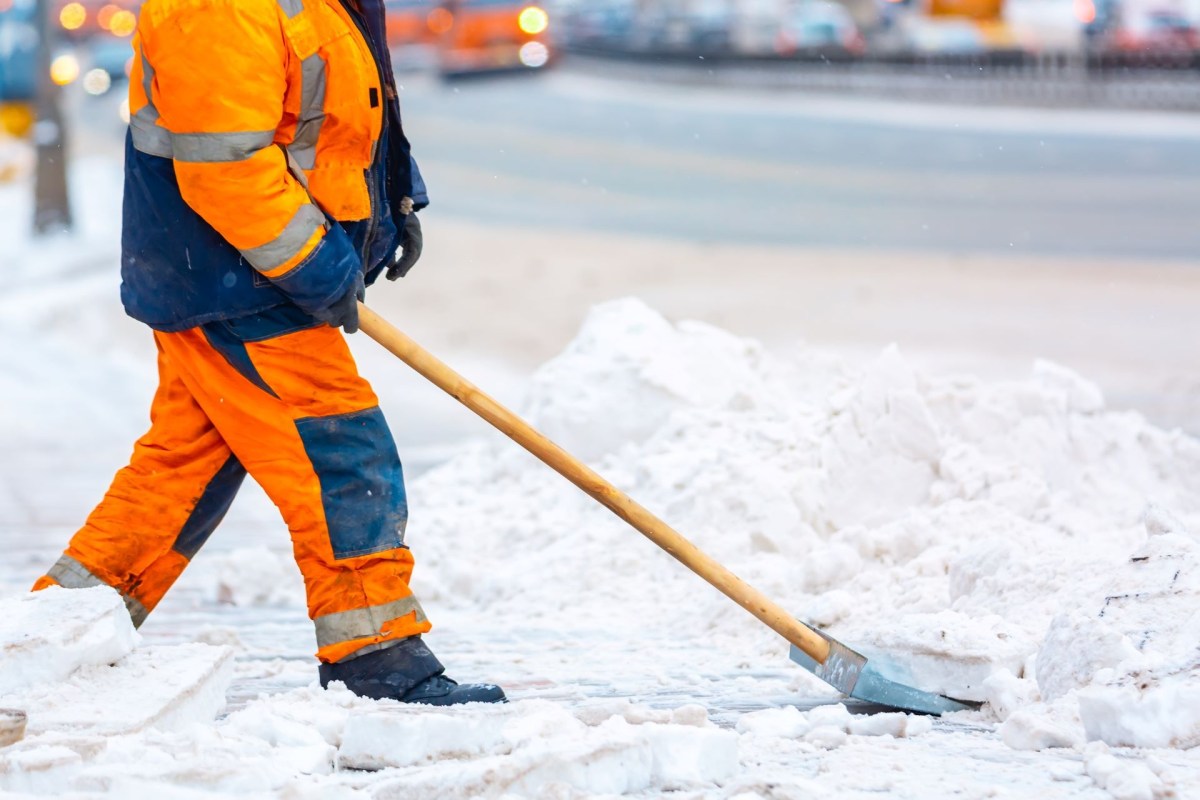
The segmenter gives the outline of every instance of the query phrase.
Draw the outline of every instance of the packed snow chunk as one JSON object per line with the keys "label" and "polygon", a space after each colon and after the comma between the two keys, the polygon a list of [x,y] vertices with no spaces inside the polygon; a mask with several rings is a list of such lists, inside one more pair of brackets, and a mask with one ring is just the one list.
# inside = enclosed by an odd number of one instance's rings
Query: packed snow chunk
{"label": "packed snow chunk", "polygon": [[885,678],[924,690],[968,701],[985,701],[988,696],[985,681],[998,670],[1019,673],[1027,657],[1035,652],[1037,646],[1018,627],[997,616],[973,618],[955,611],[944,611],[934,614],[910,614],[874,631],[859,631],[860,640],[870,635],[869,647],[856,645]]}
{"label": "packed snow chunk", "polygon": [[[379,707],[375,701],[358,696],[338,683],[334,683],[326,690],[316,684],[282,693],[261,696],[241,709],[230,714],[221,724],[224,731],[268,741],[274,745],[296,743],[304,746],[310,743],[310,732],[315,733],[326,743],[334,747],[340,747],[348,719],[353,712],[373,710]],[[300,729],[307,731],[297,736],[293,735]]]}
{"label": "packed snow chunk", "polygon": [[[479,787],[469,781],[452,789],[466,793],[481,792],[487,796],[537,790],[545,784],[561,783],[587,793],[621,793],[654,787],[665,790],[717,783],[733,775],[738,768],[738,734],[711,726],[646,721],[632,725],[622,713],[588,726],[563,707],[547,701],[528,700],[499,706],[473,705],[461,708],[427,709],[381,704],[376,708],[350,713],[337,761],[341,768],[377,770],[389,767],[423,767],[402,785],[415,792],[423,786],[431,790],[443,768],[454,762],[463,776],[478,776]],[[625,774],[605,774],[614,769]]]}
{"label": "packed snow chunk", "polygon": [[1098,787],[1106,791],[1116,800],[1156,800],[1177,796],[1170,785],[1145,764],[1129,757],[1117,758],[1101,743],[1095,743],[1087,748],[1084,754],[1086,771]]}
{"label": "packed snow chunk", "polygon": [[327,775],[332,772],[334,750],[311,731],[308,743],[285,742],[275,745],[257,737],[239,735],[218,724],[196,726],[174,733],[150,730],[134,735],[109,738],[103,752],[87,760],[81,773],[71,781],[71,787],[92,796],[106,795],[144,797],[142,792],[125,793],[127,786],[140,784],[173,788],[183,796],[226,797],[287,797],[287,792],[279,791],[302,776]]}
{"label": "packed snow chunk", "polygon": [[431,710],[427,707],[380,704],[379,708],[351,714],[347,720],[339,753],[339,766],[353,769],[374,770],[390,767],[403,767],[449,759],[469,759],[510,752],[514,743],[505,735],[507,727],[528,720],[529,716],[549,716],[565,727],[564,736],[572,729],[580,732],[585,726],[563,709],[548,703],[537,703],[536,708],[524,702],[492,706],[476,705],[461,709]]}
{"label": "packed snow chunk", "polygon": [[1079,712],[1088,739],[1102,741],[1110,745],[1155,748],[1163,747],[1190,748],[1200,746],[1200,666],[1185,675],[1175,675],[1163,680],[1151,674],[1144,675],[1140,683],[1126,682],[1116,685],[1096,685],[1080,690],[1078,694]]}
{"label": "packed snow chunk", "polygon": [[1098,672],[1078,691],[1079,713],[1088,738],[1116,745],[1147,747],[1195,747],[1200,745],[1200,615],[1200,544],[1161,512],[1151,512],[1145,520],[1147,540],[1121,568],[1113,572],[1100,616],[1109,639],[1120,635],[1131,642],[1118,653],[1127,657]]}
{"label": "packed snow chunk", "polygon": [[927,716],[894,712],[852,716],[846,731],[852,735],[859,736],[889,736],[893,738],[910,738],[928,733],[932,728],[932,720]]}
{"label": "packed snow chunk", "polygon": [[824,749],[833,749],[848,742],[848,736],[907,738],[924,734],[931,730],[931,722],[927,717],[896,712],[870,715],[852,715],[844,704],[836,703],[802,712],[793,707],[770,709],[745,714],[739,720],[736,727],[737,733],[765,738],[801,739]]}
{"label": "packed snow chunk", "polygon": [[1013,749],[1039,751],[1054,748],[1072,748],[1080,746],[1084,741],[1077,724],[1072,726],[1069,721],[1064,721],[1042,709],[1020,709],[1009,715],[1000,727],[999,732],[1004,743]]}
{"label": "packed snow chunk", "polygon": [[736,729],[738,733],[773,738],[799,738],[811,731],[812,725],[805,714],[795,707],[788,707],[767,709],[742,715],[737,722]]}
{"label": "packed snow chunk", "polygon": [[574,710],[576,718],[590,726],[598,726],[613,717],[619,716],[634,725],[651,723],[681,725],[697,727],[707,727],[711,724],[708,717],[708,708],[697,703],[686,704],[675,708],[660,709],[641,704],[636,704],[625,698],[593,701]]}
{"label": "packed snow chunk", "polygon": [[0,705],[18,703],[29,712],[28,734],[32,736],[49,732],[67,732],[92,735],[127,734],[151,728],[173,731],[197,724],[211,722],[225,705],[225,694],[233,675],[232,649],[199,644],[140,648],[112,665],[87,665],[62,682],[40,685],[20,694],[0,697]]}
{"label": "packed snow chunk", "polygon": [[450,759],[401,770],[397,778],[372,785],[372,797],[382,800],[404,800],[415,797],[436,797],[440,800],[474,800],[478,798],[619,795],[643,792],[653,788],[654,753],[638,729],[618,717],[599,726],[585,728],[581,735],[548,735],[529,742],[507,754],[485,756],[477,759]]}
{"label": "packed snow chunk", "polygon": [[1128,660],[1137,657],[1138,652],[1130,640],[1120,631],[1100,618],[1075,611],[1057,615],[1052,621],[1037,657],[1037,681],[1042,697],[1049,702],[1091,683],[1097,673],[1105,669],[1111,669]]}
{"label": "packed snow chunk", "polygon": [[0,793],[60,794],[67,790],[72,780],[80,773],[84,760],[77,747],[60,744],[34,744],[26,743],[0,751]]}
{"label": "packed snow chunk", "polygon": [[578,335],[560,355],[543,365],[534,375],[526,405],[527,416],[536,427],[567,450],[586,460],[597,459],[627,442],[643,442],[660,427],[675,408],[722,408],[737,404],[751,404],[764,397],[762,369],[768,360],[762,345],[702,323],[688,322],[675,326],[640,300],[629,298],[598,305],[589,312]]}
{"label": "packed snow chunk", "polygon": [[113,589],[102,586],[85,589],[65,589],[53,586],[40,591],[0,599],[0,696],[11,694],[30,687],[49,684],[66,678],[82,666],[112,664],[132,651],[138,638],[121,596]]}
{"label": "packed snow chunk", "polygon": [[650,724],[642,726],[640,732],[646,739],[653,755],[652,778],[654,786],[665,790],[682,789],[698,785],[718,783],[732,777],[738,771],[738,735],[732,731],[724,730],[714,726],[702,728],[688,725]]}
{"label": "packed snow chunk", "polygon": [[1017,710],[1031,705],[1039,699],[1038,687],[1035,681],[1017,676],[1007,671],[996,671],[984,681],[985,702],[999,720],[1004,721]]}

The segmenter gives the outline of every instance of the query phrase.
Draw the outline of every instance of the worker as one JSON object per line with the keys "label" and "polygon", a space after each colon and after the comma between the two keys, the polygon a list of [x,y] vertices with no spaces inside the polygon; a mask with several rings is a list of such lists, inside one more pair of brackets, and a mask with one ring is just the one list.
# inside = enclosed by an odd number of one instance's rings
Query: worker
{"label": "worker", "polygon": [[455,684],[420,637],[432,627],[409,585],[414,560],[404,541],[407,504],[399,456],[374,392],[357,371],[343,334],[358,330],[358,302],[380,273],[393,280],[406,274],[421,255],[423,240],[417,214],[429,201],[405,136],[384,31],[383,0],[147,0],[139,13],[130,86],[130,125],[126,140],[121,293],[127,313],[154,329],[160,382],[151,407],[151,428],[59,560],[33,588],[109,585],[122,594],[135,625],[142,623],[215,530],[248,472],[272,498],[288,526],[315,628],[321,685],[338,681],[360,696],[442,705],[506,700],[494,684]]}

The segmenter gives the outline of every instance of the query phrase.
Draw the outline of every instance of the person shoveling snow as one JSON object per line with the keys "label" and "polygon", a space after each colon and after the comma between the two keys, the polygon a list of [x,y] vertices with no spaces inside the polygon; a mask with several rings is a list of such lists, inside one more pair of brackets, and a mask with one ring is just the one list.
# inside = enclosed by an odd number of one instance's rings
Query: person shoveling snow
{"label": "person shoveling snow", "polygon": [[399,456],[372,389],[358,373],[342,334],[358,328],[357,303],[381,272],[393,280],[406,274],[420,256],[423,240],[416,212],[429,202],[402,127],[379,0],[170,4],[151,1],[140,12],[130,88],[131,123],[126,148],[121,294],[127,313],[155,330],[160,384],[151,409],[152,426],[64,554],[33,588],[109,586],[121,593],[136,626],[144,622],[223,518],[247,473],[263,486],[288,522],[316,630],[321,684],[339,681],[361,696],[434,704],[504,701],[504,691],[491,684],[457,685],[420,638],[431,626],[409,586],[414,560],[404,541],[407,505]]}

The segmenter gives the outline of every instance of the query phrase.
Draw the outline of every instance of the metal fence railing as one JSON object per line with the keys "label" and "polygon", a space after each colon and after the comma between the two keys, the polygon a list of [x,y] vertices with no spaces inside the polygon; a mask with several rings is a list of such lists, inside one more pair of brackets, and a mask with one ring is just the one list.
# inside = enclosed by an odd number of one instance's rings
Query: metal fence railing
{"label": "metal fence railing", "polygon": [[684,83],[800,90],[944,102],[987,103],[1022,105],[1200,111],[1200,57],[1156,59],[1147,56],[1075,55],[1058,54],[1040,55],[1012,52],[963,55],[901,55],[849,57],[774,58],[698,52],[651,52],[614,48],[570,47],[567,55],[576,66],[609,74]]}

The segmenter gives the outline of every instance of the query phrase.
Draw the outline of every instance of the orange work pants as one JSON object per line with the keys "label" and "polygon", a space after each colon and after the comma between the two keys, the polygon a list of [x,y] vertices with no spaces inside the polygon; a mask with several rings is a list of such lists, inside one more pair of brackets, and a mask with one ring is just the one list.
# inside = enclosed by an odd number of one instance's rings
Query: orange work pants
{"label": "orange work pants", "polygon": [[159,602],[222,519],[247,472],[263,487],[286,520],[307,593],[309,614],[315,623],[319,660],[334,662],[375,650],[431,628],[409,585],[414,560],[403,541],[407,510],[400,460],[370,384],[360,377],[341,331],[312,321],[295,310],[277,309],[251,317],[210,323],[178,333],[155,332],[160,382],[152,405],[150,431],[137,442],[129,465],[118,472],[107,494],[73,538],[63,556],[33,588],[57,584],[70,588],[107,584],[122,593],[137,625]]}

